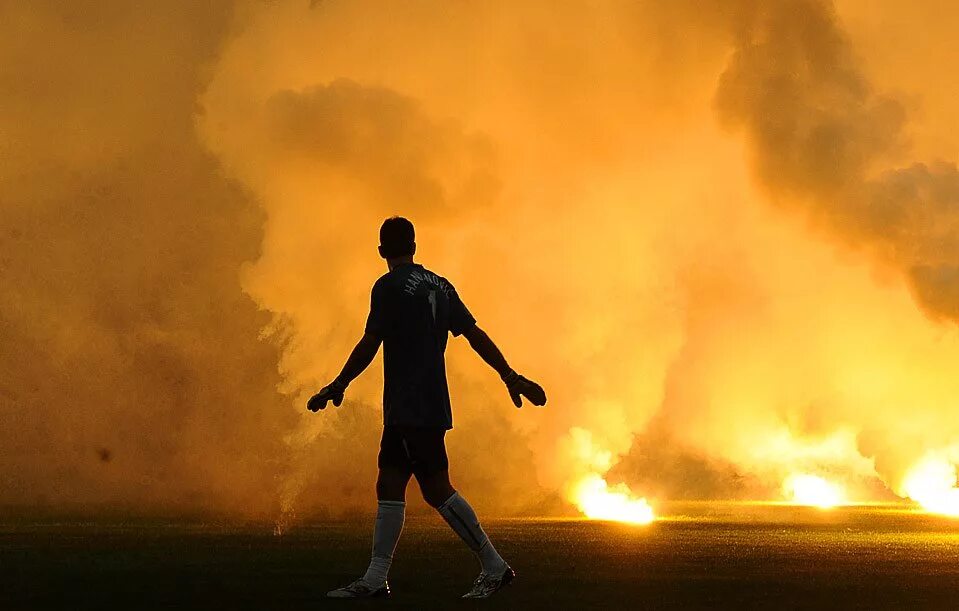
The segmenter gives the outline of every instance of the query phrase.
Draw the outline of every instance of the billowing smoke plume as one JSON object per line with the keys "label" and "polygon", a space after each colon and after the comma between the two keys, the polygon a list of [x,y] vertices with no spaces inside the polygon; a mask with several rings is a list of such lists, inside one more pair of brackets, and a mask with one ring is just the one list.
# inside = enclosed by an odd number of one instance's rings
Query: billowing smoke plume
{"label": "billowing smoke plume", "polygon": [[277,478],[287,460],[282,437],[295,423],[275,394],[277,350],[255,338],[268,319],[240,289],[236,278],[239,266],[258,255],[263,215],[244,187],[223,177],[216,160],[198,143],[192,120],[205,72],[232,20],[228,3],[165,3],[145,12],[121,2],[3,3],[1,13],[0,115],[0,274],[0,501],[4,506],[98,508],[144,512],[226,512],[257,515],[274,512]]}
{"label": "billowing smoke plume", "polygon": [[[607,475],[652,498],[778,498],[783,478],[799,471],[842,481],[860,500],[900,493],[902,476],[921,457],[956,444],[959,340],[951,323],[959,305],[953,214],[959,179],[953,164],[919,159],[955,158],[959,145],[943,128],[955,119],[952,101],[931,82],[955,77],[926,70],[905,45],[896,57],[869,41],[890,30],[863,15],[890,11],[904,30],[926,27],[902,6],[787,0],[779,2],[469,2],[253,1],[196,6],[187,2],[138,9],[103,2],[69,8],[43,2],[2,7],[3,90],[0,240],[1,428],[0,503],[35,505],[91,504],[137,510],[216,511],[313,515],[369,508],[375,466],[381,377],[378,362],[350,388],[343,408],[307,414],[302,402],[335,374],[362,329],[371,285],[385,269],[375,252],[377,226],[386,215],[404,214],[417,223],[420,260],[449,278],[516,368],[545,384],[551,400],[547,409],[512,409],[498,379],[458,340],[449,354],[455,430],[448,436],[454,480],[484,512],[568,512],[563,496],[583,475]],[[934,61],[951,57],[951,32],[940,28],[927,52]],[[926,115],[909,96],[886,93],[900,88],[935,101]]]}
{"label": "billowing smoke plume", "polygon": [[877,258],[902,270],[921,304],[934,316],[955,320],[959,315],[959,170],[953,162],[914,163],[902,168],[890,168],[890,157],[903,142],[904,111],[900,104],[876,91],[862,71],[829,3],[818,0],[786,0],[772,3],[757,3],[749,23],[737,32],[736,50],[720,81],[716,102],[723,121],[743,128],[748,136],[758,177],[775,196],[809,208],[811,220],[853,244],[870,250]]}
{"label": "billowing smoke plume", "polygon": [[[865,252],[880,265],[893,267],[903,275],[920,306],[934,319],[956,322],[959,311],[959,174],[955,163],[941,161],[896,163],[908,154],[904,127],[907,119],[903,105],[877,89],[870,81],[840,25],[831,3],[818,0],[786,0],[772,3],[756,3],[743,13],[749,16],[735,27],[735,50],[720,80],[715,102],[722,122],[745,131],[756,174],[772,199],[805,212],[812,225]],[[890,422],[861,424],[864,451],[876,459],[883,477],[896,452],[887,446],[899,446],[911,455],[926,442],[946,444],[956,439],[956,420],[943,411],[934,410],[941,427],[938,433],[925,429],[917,435],[901,429],[903,415],[897,412]],[[883,439],[879,452],[873,445],[876,437]]]}
{"label": "billowing smoke plume", "polygon": [[[845,480],[861,494],[875,497],[877,473],[891,482],[929,444],[943,443],[955,432],[948,429],[901,444],[903,410],[920,396],[930,424],[943,418],[940,404],[901,356],[904,345],[915,344],[943,368],[955,346],[941,343],[942,330],[922,319],[885,268],[902,268],[924,306],[938,310],[949,291],[929,288],[950,273],[909,238],[919,231],[931,236],[941,215],[915,211],[909,192],[949,178],[949,169],[915,166],[891,176],[880,170],[904,149],[905,109],[873,90],[827,2],[771,3],[675,4],[671,8],[611,2],[576,8],[543,3],[431,10],[429,3],[408,3],[401,11],[381,11],[361,3],[322,3],[311,13],[296,5],[252,7],[203,101],[208,112],[201,125],[213,151],[261,197],[269,216],[263,256],[246,274],[246,288],[290,336],[282,367],[289,391],[304,390],[331,376],[363,320],[359,307],[374,276],[373,237],[377,220],[390,213],[408,214],[422,226],[421,257],[455,280],[482,323],[554,391],[547,414],[507,414],[487,408],[498,389],[474,364],[454,352],[452,368],[462,389],[456,408],[475,429],[500,431],[486,443],[501,449],[529,443],[541,485],[560,489],[599,457],[634,448],[614,473],[653,495],[672,498],[775,495],[784,475],[799,469]],[[763,198],[809,210],[820,237],[755,205]],[[739,164],[737,144],[717,131],[721,127],[745,128],[751,168]],[[866,251],[866,261],[837,251],[820,240],[832,234]],[[305,439],[322,439],[338,423],[313,421]],[[375,404],[377,379],[361,382],[355,396]],[[338,292],[318,303],[303,278]],[[507,418],[525,439],[489,424]],[[591,435],[584,454],[574,429]],[[657,32],[692,32],[690,42]],[[749,184],[750,172],[760,179],[758,194]],[[362,19],[363,38],[350,27]]]}

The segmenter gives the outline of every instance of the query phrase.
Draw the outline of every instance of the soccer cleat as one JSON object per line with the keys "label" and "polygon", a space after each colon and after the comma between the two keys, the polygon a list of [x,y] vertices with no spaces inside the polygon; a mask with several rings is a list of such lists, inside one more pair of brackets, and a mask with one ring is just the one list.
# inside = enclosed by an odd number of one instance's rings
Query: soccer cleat
{"label": "soccer cleat", "polygon": [[515,571],[507,564],[504,570],[501,574],[496,575],[483,572],[475,580],[471,590],[461,597],[465,599],[484,598],[489,597],[508,584],[515,578]]}
{"label": "soccer cleat", "polygon": [[391,596],[391,591],[387,582],[378,588],[371,586],[362,579],[358,579],[347,586],[328,592],[326,596],[329,598],[388,598]]}

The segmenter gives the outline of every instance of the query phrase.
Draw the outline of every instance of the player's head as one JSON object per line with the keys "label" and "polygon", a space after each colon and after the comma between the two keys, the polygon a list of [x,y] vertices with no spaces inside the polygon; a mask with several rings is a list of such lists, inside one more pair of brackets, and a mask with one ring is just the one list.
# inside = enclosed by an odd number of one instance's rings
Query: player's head
{"label": "player's head", "polygon": [[415,240],[415,233],[413,225],[408,219],[396,216],[386,219],[380,229],[380,238],[379,253],[385,260],[414,255],[416,249]]}

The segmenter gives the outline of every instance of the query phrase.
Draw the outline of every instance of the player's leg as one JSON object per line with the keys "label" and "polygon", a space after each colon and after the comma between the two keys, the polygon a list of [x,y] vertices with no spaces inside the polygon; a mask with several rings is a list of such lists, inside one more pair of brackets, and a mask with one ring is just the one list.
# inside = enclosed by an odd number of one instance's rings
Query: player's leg
{"label": "player's leg", "polygon": [[392,502],[405,503],[405,495],[409,480],[411,479],[412,473],[409,469],[402,469],[395,466],[386,465],[380,467],[376,484],[376,492],[378,502]]}
{"label": "player's leg", "polygon": [[405,492],[412,473],[412,465],[403,445],[402,438],[389,427],[385,427],[378,460],[379,470],[376,486],[378,505],[370,564],[364,576],[345,587],[328,593],[328,597],[343,598],[352,598],[390,596],[390,591],[387,581],[388,573],[396,546],[401,534],[405,518]]}
{"label": "player's leg", "polygon": [[375,524],[371,560],[363,581],[375,587],[387,587],[388,572],[392,563],[393,555],[402,531],[405,520],[405,491],[411,475],[410,471],[387,465],[380,468],[377,481],[378,510]]}
{"label": "player's leg", "polygon": [[416,439],[407,438],[413,460],[414,472],[425,501],[435,508],[450,526],[476,555],[483,569],[471,590],[464,596],[470,598],[486,598],[508,583],[515,577],[515,573],[498,553],[480,524],[475,512],[469,504],[453,487],[449,479],[448,464],[444,440],[445,431],[438,432],[426,430]]}

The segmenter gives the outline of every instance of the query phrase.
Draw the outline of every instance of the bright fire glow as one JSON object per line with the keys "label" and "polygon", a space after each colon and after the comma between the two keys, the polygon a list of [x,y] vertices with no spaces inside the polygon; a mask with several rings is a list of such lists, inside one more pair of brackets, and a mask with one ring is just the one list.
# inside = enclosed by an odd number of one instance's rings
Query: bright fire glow
{"label": "bright fire glow", "polygon": [[905,494],[917,502],[927,511],[959,518],[959,487],[957,487],[957,469],[955,464],[943,458],[933,457],[928,457],[917,465],[907,474],[902,487]]}
{"label": "bright fire glow", "polygon": [[783,493],[789,501],[796,504],[816,507],[826,509],[834,507],[843,503],[844,496],[840,487],[821,477],[807,474],[795,474],[788,477],[783,484]]}
{"label": "bright fire glow", "polygon": [[578,507],[587,517],[591,519],[620,521],[634,524],[648,524],[655,519],[653,510],[644,498],[634,497],[628,487],[621,483],[611,487],[607,483],[600,475],[594,473],[586,476],[574,487],[573,496]]}
{"label": "bright fire glow", "polygon": [[655,520],[654,511],[644,498],[636,497],[624,482],[610,487],[603,476],[613,465],[613,453],[602,444],[598,443],[591,432],[583,428],[575,427],[570,429],[567,441],[570,454],[575,460],[576,467],[581,476],[574,476],[572,485],[568,488],[569,498],[587,518],[601,520],[619,521],[633,524],[647,524]]}

